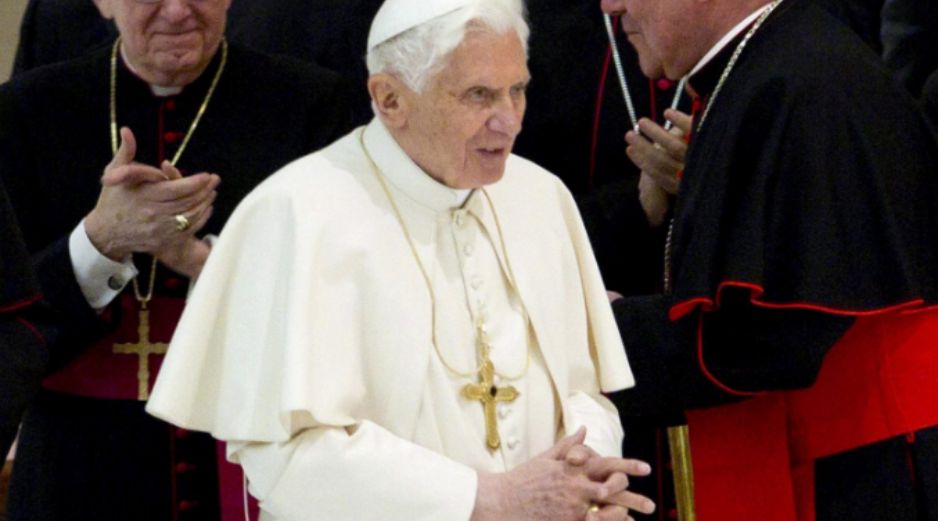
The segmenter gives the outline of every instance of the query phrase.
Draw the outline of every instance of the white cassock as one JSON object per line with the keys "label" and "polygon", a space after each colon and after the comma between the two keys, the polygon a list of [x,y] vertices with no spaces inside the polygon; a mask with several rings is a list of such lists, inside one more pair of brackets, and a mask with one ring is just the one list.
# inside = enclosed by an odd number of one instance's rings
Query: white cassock
{"label": "white cassock", "polygon": [[[262,520],[469,520],[474,504],[478,471],[505,472],[530,459],[581,426],[587,426],[587,444],[603,455],[619,455],[622,433],[615,407],[600,393],[630,387],[633,380],[585,232],[571,195],[557,178],[525,159],[510,156],[503,179],[469,195],[438,183],[417,167],[377,119],[321,151],[295,161],[267,180],[243,201],[227,224],[189,300],[146,410],[185,428],[207,431],[228,443],[229,458],[242,465],[262,508]],[[477,382],[476,321],[486,322],[500,386],[511,385],[521,393],[514,402],[499,404],[497,415],[501,447],[493,452],[486,449],[483,407],[459,394],[464,385]],[[433,287],[432,295],[363,145],[386,180]],[[434,309],[439,351],[433,348]],[[446,365],[473,376],[458,376]]]}

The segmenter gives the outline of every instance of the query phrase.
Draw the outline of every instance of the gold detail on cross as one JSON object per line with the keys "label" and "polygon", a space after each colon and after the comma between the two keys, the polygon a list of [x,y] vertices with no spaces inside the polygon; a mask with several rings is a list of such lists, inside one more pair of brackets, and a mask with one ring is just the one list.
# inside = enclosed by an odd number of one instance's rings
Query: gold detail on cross
{"label": "gold detail on cross", "polygon": [[493,363],[486,356],[483,360],[479,373],[479,384],[466,384],[462,389],[462,395],[467,399],[480,401],[483,407],[486,427],[486,442],[489,450],[493,452],[500,447],[500,438],[497,428],[496,409],[496,402],[513,402],[520,394],[514,387],[510,386],[499,388],[495,386],[494,381],[495,371]]}
{"label": "gold detail on cross", "polygon": [[117,354],[134,354],[138,356],[138,400],[145,401],[149,396],[149,381],[150,377],[149,366],[149,356],[153,354],[166,354],[169,345],[165,343],[151,343],[149,339],[149,311],[143,306],[139,312],[138,343],[122,343],[113,345],[113,352]]}

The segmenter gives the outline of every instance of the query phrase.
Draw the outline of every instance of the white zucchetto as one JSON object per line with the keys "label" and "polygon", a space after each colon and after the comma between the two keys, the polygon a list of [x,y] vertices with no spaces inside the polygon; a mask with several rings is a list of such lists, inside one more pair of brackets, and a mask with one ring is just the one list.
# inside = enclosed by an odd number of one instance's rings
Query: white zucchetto
{"label": "white zucchetto", "polygon": [[461,8],[472,4],[475,0],[386,0],[381,6],[372,22],[367,43],[369,51],[380,44],[413,28]]}

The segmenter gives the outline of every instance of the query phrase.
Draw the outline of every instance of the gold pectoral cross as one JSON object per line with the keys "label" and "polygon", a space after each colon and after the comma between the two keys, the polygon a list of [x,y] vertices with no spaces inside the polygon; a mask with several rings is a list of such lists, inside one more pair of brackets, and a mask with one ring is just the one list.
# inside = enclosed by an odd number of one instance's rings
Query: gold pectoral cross
{"label": "gold pectoral cross", "polygon": [[165,343],[150,343],[149,338],[149,311],[143,307],[139,312],[138,343],[122,343],[113,345],[113,352],[117,354],[134,354],[138,356],[138,400],[145,401],[149,396],[149,356],[153,354],[166,354],[169,345]]}
{"label": "gold pectoral cross", "polygon": [[462,389],[463,396],[470,400],[477,400],[481,402],[483,407],[486,426],[486,442],[490,451],[496,451],[500,446],[500,438],[497,428],[496,409],[496,402],[513,402],[520,394],[515,388],[510,386],[499,388],[495,386],[494,381],[495,371],[493,363],[486,356],[479,372],[480,383],[476,384],[467,384]]}

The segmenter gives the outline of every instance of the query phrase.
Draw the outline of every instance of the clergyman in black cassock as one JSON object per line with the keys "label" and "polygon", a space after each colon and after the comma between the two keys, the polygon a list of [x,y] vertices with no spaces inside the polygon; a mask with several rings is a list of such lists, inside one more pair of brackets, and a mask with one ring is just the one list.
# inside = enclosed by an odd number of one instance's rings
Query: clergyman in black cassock
{"label": "clergyman in black cassock", "polygon": [[[674,218],[670,268],[671,295],[617,300],[614,306],[638,385],[620,395],[617,404],[623,414],[651,421],[666,412],[685,411],[688,420],[695,477],[698,519],[760,520],[933,519],[938,515],[938,352],[934,349],[938,331],[938,209],[938,150],[914,101],[895,85],[878,59],[857,38],[822,11],[804,0],[781,1],[747,42],[725,81],[720,81],[739,43],[757,22],[745,16],[767,2],[722,1],[737,6],[741,31],[688,79],[699,105]],[[638,0],[625,16],[642,18]]]}
{"label": "clergyman in black cassock", "polygon": [[[145,414],[138,390],[153,384],[162,355],[147,355],[150,376],[141,386],[141,357],[119,353],[117,347],[147,340],[152,344],[168,343],[183,305],[189,279],[160,265],[156,271],[146,325],[131,283],[105,274],[106,285],[121,292],[97,314],[76,282],[69,237],[100,198],[102,173],[113,157],[109,125],[109,103],[112,44],[84,57],[21,74],[0,88],[0,166],[44,295],[62,317],[62,333],[50,350],[51,373],[43,380],[43,389],[25,415],[11,486],[9,517],[16,520],[113,520],[218,519],[220,507],[218,479],[226,479],[215,444],[209,436],[178,430]],[[262,54],[231,45],[215,91],[176,166],[184,175],[213,172],[221,178],[210,219],[200,233],[217,234],[239,200],[267,176],[285,164],[329,143],[348,129],[350,116],[342,82],[333,74],[306,62]],[[133,130],[137,144],[135,162],[156,166],[179,151],[224,59],[220,49],[198,78],[177,92],[158,92],[130,70],[122,56],[116,62],[116,124]],[[149,291],[150,255],[134,255],[142,295]],[[234,511],[240,513],[240,476],[234,484]]]}

